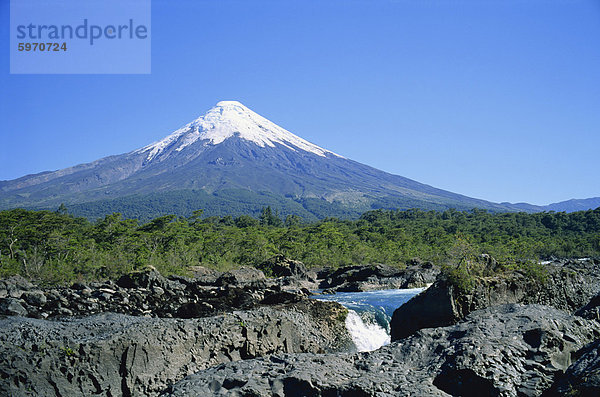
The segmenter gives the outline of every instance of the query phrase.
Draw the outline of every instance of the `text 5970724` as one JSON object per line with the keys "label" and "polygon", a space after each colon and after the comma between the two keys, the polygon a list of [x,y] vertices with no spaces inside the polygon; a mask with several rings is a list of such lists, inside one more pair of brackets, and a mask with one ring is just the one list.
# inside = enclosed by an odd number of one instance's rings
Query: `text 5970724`
{"label": "text 5970724", "polygon": [[20,42],[18,45],[18,51],[23,51],[27,52],[31,51],[44,52],[56,51],[54,52],[63,51],[67,51],[67,46],[66,42],[61,43],[51,42],[44,43],[44,42],[39,43],[35,42],[31,43],[27,42],[27,43]]}

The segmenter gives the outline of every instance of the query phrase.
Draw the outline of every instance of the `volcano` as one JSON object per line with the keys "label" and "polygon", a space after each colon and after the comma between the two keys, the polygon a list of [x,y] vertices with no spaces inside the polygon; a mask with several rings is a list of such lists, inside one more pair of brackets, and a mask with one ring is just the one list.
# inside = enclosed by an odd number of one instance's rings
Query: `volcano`
{"label": "volcano", "polygon": [[259,115],[237,101],[221,101],[203,115],[156,142],[125,154],[106,157],[93,162],[55,171],[26,176],[13,180],[0,182],[0,209],[19,207],[38,209],[54,209],[64,203],[72,213],[91,217],[113,212],[120,212],[129,217],[146,218],[168,213],[188,215],[195,209],[204,209],[207,215],[226,215],[255,214],[268,205],[279,209],[282,215],[296,214],[309,219],[328,216],[353,217],[367,210],[380,208],[463,209],[481,208],[496,211],[516,210],[508,203],[497,204],[438,189],[398,175],[393,175],[346,158],[303,139]]}

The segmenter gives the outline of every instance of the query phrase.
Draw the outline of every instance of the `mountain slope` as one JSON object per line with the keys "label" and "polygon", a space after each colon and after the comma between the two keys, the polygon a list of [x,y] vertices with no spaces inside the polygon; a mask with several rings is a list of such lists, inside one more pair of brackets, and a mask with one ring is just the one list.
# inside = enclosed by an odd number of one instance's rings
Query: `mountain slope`
{"label": "mountain slope", "polygon": [[0,208],[24,207],[35,208],[56,208],[61,202],[85,212],[96,207],[117,212],[121,207],[134,208],[137,202],[154,202],[154,209],[161,213],[161,205],[155,198],[161,196],[165,212],[177,212],[185,216],[194,203],[222,209],[217,212],[221,215],[236,207],[234,200],[226,200],[228,194],[234,197],[248,197],[248,204],[228,213],[246,212],[254,213],[265,205],[277,205],[287,212],[302,215],[326,216],[328,206],[334,206],[336,214],[346,211],[348,216],[373,208],[408,208],[443,209],[447,208],[470,209],[475,207],[498,211],[515,210],[519,207],[508,204],[498,204],[472,198],[439,189],[399,176],[387,173],[345,158],[311,143],[278,126],[235,101],[222,101],[202,116],[159,141],[131,152],[56,171],[27,176],[10,181],[0,182]]}
{"label": "mountain slope", "polygon": [[581,199],[573,199],[561,202],[551,204],[544,207],[546,211],[567,212],[573,212],[591,209],[600,208],[600,197],[593,197],[595,198]]}

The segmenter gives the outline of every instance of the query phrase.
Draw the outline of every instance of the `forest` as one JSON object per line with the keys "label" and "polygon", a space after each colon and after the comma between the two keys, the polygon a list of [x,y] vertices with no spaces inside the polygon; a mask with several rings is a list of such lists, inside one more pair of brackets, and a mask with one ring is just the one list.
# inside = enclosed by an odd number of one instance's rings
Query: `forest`
{"label": "forest", "polygon": [[197,210],[190,217],[161,216],[144,223],[114,213],[92,222],[84,218],[71,216],[62,206],[56,211],[6,210],[0,212],[0,278],[18,274],[42,284],[54,284],[115,278],[151,264],[163,274],[189,274],[190,266],[203,266],[224,271],[242,265],[255,266],[277,254],[301,261],[311,268],[381,263],[401,267],[411,260],[430,261],[436,265],[447,266],[461,260],[466,255],[488,254],[506,266],[538,262],[547,258],[600,257],[600,209],[570,213],[559,212],[525,213],[491,213],[484,210],[459,211],[377,210],[366,212],[356,220],[329,218],[308,222],[297,216],[280,217],[278,211],[266,206],[258,217],[242,216],[203,217],[203,210]]}

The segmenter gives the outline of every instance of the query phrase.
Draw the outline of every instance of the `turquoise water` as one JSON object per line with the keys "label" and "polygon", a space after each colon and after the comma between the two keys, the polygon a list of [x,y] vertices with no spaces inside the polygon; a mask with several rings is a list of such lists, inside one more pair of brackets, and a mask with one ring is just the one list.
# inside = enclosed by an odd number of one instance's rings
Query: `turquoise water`
{"label": "turquoise water", "polygon": [[358,351],[369,351],[374,350],[390,342],[390,321],[394,310],[425,289],[423,288],[416,288],[412,289],[401,289],[360,292],[344,292],[328,295],[315,295],[311,298],[324,301],[336,301],[350,310],[346,322],[346,326],[355,344]]}
{"label": "turquoise water", "polygon": [[369,312],[373,314],[378,324],[389,332],[389,323],[393,314],[394,310],[425,289],[423,288],[415,288],[413,289],[405,289],[383,290],[363,292],[344,292],[328,295],[319,295],[313,296],[314,299],[326,301],[334,301],[338,302],[349,309],[359,313]]}

